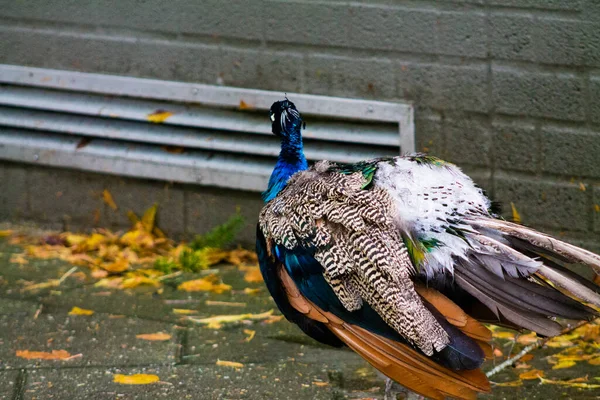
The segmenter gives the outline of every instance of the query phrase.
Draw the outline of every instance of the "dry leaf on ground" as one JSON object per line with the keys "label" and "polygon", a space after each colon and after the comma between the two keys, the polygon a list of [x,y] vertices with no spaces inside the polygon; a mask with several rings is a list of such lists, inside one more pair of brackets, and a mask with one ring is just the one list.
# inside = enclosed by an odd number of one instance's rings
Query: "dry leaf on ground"
{"label": "dry leaf on ground", "polygon": [[238,362],[219,360],[217,360],[216,365],[218,366],[222,366],[236,368],[236,369],[243,368],[244,366],[244,364]]}
{"label": "dry leaf on ground", "polygon": [[538,370],[539,369],[534,369],[520,374],[519,377],[522,380],[528,380],[537,379],[540,377],[544,377],[544,371]]}
{"label": "dry leaf on ground", "polygon": [[230,323],[239,322],[245,320],[265,320],[271,318],[274,310],[270,310],[265,312],[257,314],[245,313],[247,314],[227,315],[219,315],[211,317],[200,319],[190,317],[189,320],[193,322],[207,325],[208,328],[215,329],[220,329],[223,324]]}
{"label": "dry leaf on ground", "polygon": [[21,358],[30,359],[60,360],[65,360],[71,358],[71,354],[65,350],[52,350],[52,352],[33,351],[25,350],[16,350],[16,356]]}
{"label": "dry leaf on ground", "polygon": [[74,306],[69,313],[69,315],[83,315],[87,316],[95,314],[93,310],[85,309],[75,306]]}
{"label": "dry leaf on ground", "polygon": [[178,290],[190,292],[197,291],[202,291],[213,292],[218,294],[222,293],[226,291],[230,291],[232,287],[226,284],[220,283],[215,275],[211,275],[207,277],[184,282],[178,286]]}
{"label": "dry leaf on ground", "polygon": [[517,380],[515,381],[504,382],[498,383],[494,383],[493,382],[494,386],[505,387],[517,387],[522,386],[523,382],[521,380]]}
{"label": "dry leaf on ground", "polygon": [[157,332],[159,333],[141,334],[136,335],[136,338],[151,341],[165,341],[170,340],[172,336],[169,334],[162,332]]}
{"label": "dry leaf on ground", "polygon": [[247,282],[252,283],[256,283],[263,282],[263,278],[259,267],[247,267],[246,272],[244,276],[244,280]]}
{"label": "dry leaf on ground", "polygon": [[173,309],[173,313],[181,315],[189,315],[198,313],[198,311],[197,310],[187,309]]}
{"label": "dry leaf on ground", "polygon": [[113,374],[113,382],[123,384],[137,385],[138,384],[149,384],[159,382],[160,378],[156,375],[150,374],[137,374],[131,375]]}
{"label": "dry leaf on ground", "polygon": [[248,335],[244,340],[245,342],[249,342],[255,337],[256,333],[256,331],[255,330],[245,329],[243,330],[244,334]]}

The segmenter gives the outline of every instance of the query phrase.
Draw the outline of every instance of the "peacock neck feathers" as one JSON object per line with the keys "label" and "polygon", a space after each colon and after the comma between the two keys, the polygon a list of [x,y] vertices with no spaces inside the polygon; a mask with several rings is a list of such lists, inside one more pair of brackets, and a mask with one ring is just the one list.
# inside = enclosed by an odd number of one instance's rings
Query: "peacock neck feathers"
{"label": "peacock neck feathers", "polygon": [[285,188],[290,177],[297,172],[305,170],[309,167],[303,151],[303,143],[301,133],[301,119],[299,124],[291,123],[282,131],[281,140],[281,150],[276,164],[270,178],[267,190],[262,193],[263,201],[268,202],[277,196],[281,190]]}

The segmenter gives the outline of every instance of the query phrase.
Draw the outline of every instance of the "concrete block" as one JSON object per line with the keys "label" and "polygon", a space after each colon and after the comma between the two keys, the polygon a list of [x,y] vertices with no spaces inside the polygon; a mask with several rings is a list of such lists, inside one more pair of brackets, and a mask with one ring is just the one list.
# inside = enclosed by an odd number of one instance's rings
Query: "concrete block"
{"label": "concrete block", "polygon": [[583,0],[517,0],[488,0],[487,4],[494,6],[522,8],[528,8],[546,10],[561,10],[578,11],[582,9],[583,5]]}
{"label": "concrete block", "polygon": [[501,173],[497,173],[494,179],[494,190],[495,200],[502,202],[504,215],[511,219],[510,201],[514,203],[524,223],[531,226],[545,228],[564,229],[574,231],[587,231],[591,227],[592,211],[590,206],[591,202],[591,191],[581,191],[578,183],[561,183],[536,179],[525,179]]}
{"label": "concrete block", "polygon": [[3,162],[0,166],[0,220],[9,220],[16,221],[27,217],[30,211],[28,198],[29,186],[28,188],[27,166],[23,164],[18,164]]}
{"label": "concrete block", "polygon": [[436,51],[435,32],[438,13],[433,10],[421,10],[414,8],[393,7],[378,5],[365,5],[351,6],[349,21],[351,28],[349,37],[345,46],[372,49],[391,50],[395,51],[434,54]]}
{"label": "concrete block", "polygon": [[396,97],[394,70],[394,64],[385,59],[369,58],[355,58],[343,57],[321,54],[308,57],[305,73],[305,90],[310,93],[353,97],[362,97],[379,99]]}
{"label": "concrete block", "polygon": [[260,87],[262,81],[269,78],[265,77],[259,80],[258,68],[260,57],[260,53],[256,50],[242,50],[231,47],[222,47],[219,60],[220,70],[219,76],[221,77],[220,83],[228,86],[245,87]]}
{"label": "concrete block", "polygon": [[[148,367],[121,367],[52,369],[31,371],[25,390],[24,400],[51,399],[112,399],[116,398],[146,400],[164,399],[181,400],[235,399],[310,400],[327,400],[339,397],[340,388],[333,382],[324,386],[316,386],[313,382],[329,382],[327,370],[314,364],[304,364],[291,360],[287,363],[259,365],[246,365],[240,369],[210,365],[183,365],[175,367],[152,366]],[[125,385],[113,382],[114,374],[132,375],[141,373],[157,375],[161,382],[147,385]],[[373,382],[359,379],[360,388],[366,390],[373,386]],[[355,369],[365,367],[364,363],[352,363]],[[349,378],[353,375],[349,368],[344,368]]]}
{"label": "concrete block", "polygon": [[537,171],[539,160],[539,136],[536,131],[535,126],[531,123],[524,123],[517,120],[511,120],[507,121],[496,121],[493,123],[494,135],[494,144],[493,148],[495,164],[498,169],[516,170],[533,172]]}
{"label": "concrete block", "polygon": [[461,166],[461,170],[470,177],[479,188],[481,188],[490,199],[490,200],[494,200],[493,186],[492,173],[491,168],[484,168],[473,166],[466,165],[465,167]]}
{"label": "concrete block", "polygon": [[106,179],[104,175],[86,172],[46,167],[33,167],[29,173],[29,177],[31,212],[31,217],[37,220],[51,222],[63,222],[66,229],[71,229],[71,224],[84,226],[88,229],[95,226],[102,226],[106,221],[106,206],[102,199],[102,193],[105,187]]}
{"label": "concrete block", "polygon": [[264,8],[260,6],[250,5],[245,0],[230,0],[224,8],[219,0],[210,0],[201,2],[189,1],[179,2],[175,5],[153,0],[141,2],[135,1],[109,1],[101,3],[85,3],[69,0],[58,0],[52,4],[44,2],[37,4],[16,2],[0,10],[0,16],[16,19],[26,19],[30,21],[40,21],[71,25],[75,24],[95,27],[99,26],[123,28],[130,32],[134,30],[157,33],[209,35],[259,40],[262,36]]}
{"label": "concrete block", "polygon": [[301,92],[304,80],[304,56],[300,53],[283,52],[273,51],[265,51],[260,54],[258,68],[258,72],[260,87],[265,90]]}
{"label": "concrete block", "polygon": [[596,132],[587,130],[578,130],[574,128],[552,127],[542,128],[541,154],[542,152],[542,170],[551,173],[556,174],[573,175],[591,177],[600,177],[600,164],[598,161],[598,154],[600,154],[600,132]]}
{"label": "concrete block", "polygon": [[439,69],[436,64],[428,63],[421,63],[405,61],[399,61],[395,69],[397,85],[398,97],[407,100],[415,102],[418,106],[427,107],[433,107],[439,105],[436,97],[438,94],[438,73]]}
{"label": "concrete block", "polygon": [[492,133],[489,124],[486,120],[466,115],[460,116],[457,115],[445,120],[444,124],[446,144],[444,158],[449,161],[455,163],[460,166],[466,164],[481,166],[486,166],[490,165],[490,152],[492,144]]}
{"label": "concrete block", "polygon": [[439,157],[443,157],[444,151],[444,138],[441,119],[438,115],[432,114],[426,114],[422,112],[417,112],[415,120],[416,147],[416,151],[430,154]]}
{"label": "concrete block", "polygon": [[[596,232],[600,232],[600,186],[597,185],[593,187],[593,206],[594,226],[594,231]],[[600,255],[600,248],[598,252]],[[600,246],[600,243],[597,244]]]}
{"label": "concrete block", "polygon": [[504,67],[494,65],[492,74],[493,90],[493,100],[497,112],[514,115],[523,115],[573,121],[581,121],[585,119],[585,99],[583,93],[583,81],[578,75],[569,73],[552,73],[530,72],[521,69]]}
{"label": "concrete block", "polygon": [[346,58],[337,60],[333,81],[334,94],[341,96],[371,98],[380,100],[394,98],[396,93],[396,89],[394,69],[394,64],[389,60],[373,58],[366,59]]}
{"label": "concrete block", "polygon": [[[31,31],[20,31],[8,32],[0,32],[0,42],[3,50],[0,54],[0,62],[4,63],[49,68],[132,76],[217,84],[222,73],[222,52],[218,47],[185,42],[130,40],[119,41],[101,37],[79,36],[72,36]],[[27,51],[43,42],[45,46],[39,47],[35,52]]]}
{"label": "concrete block", "polygon": [[17,390],[16,386],[19,380],[20,371],[5,371],[0,373],[0,400],[10,400],[14,399],[14,395]]}
{"label": "concrete block", "polygon": [[442,110],[451,110],[456,109],[483,112],[487,112],[490,107],[489,84],[488,69],[486,65],[447,65],[428,63],[420,63],[400,61],[395,69],[396,77],[398,84],[398,97],[414,101],[417,105]]}
{"label": "concrete block", "polygon": [[266,1],[264,13],[265,24],[264,28],[266,42],[283,43],[292,43],[329,46],[339,46],[350,47],[352,42],[349,35],[350,25],[350,8],[344,4],[306,3],[294,3],[274,1]]}
{"label": "concrete block", "polygon": [[491,99],[489,93],[489,77],[487,64],[463,66],[457,65],[440,65],[436,72],[438,84],[434,99],[433,106],[440,109],[457,109],[467,111],[473,111],[487,113],[491,106]]}
{"label": "concrete block", "polygon": [[436,28],[437,30],[437,54],[443,54],[459,56],[483,58],[487,57],[487,47],[488,23],[486,15],[482,12],[474,12],[467,9],[462,9],[457,12],[443,12],[437,18]]}
{"label": "concrete block", "polygon": [[592,121],[596,123],[600,123],[600,75],[595,75],[590,77],[589,85],[590,97],[591,98],[588,104],[589,108],[589,117]]}
{"label": "concrete block", "polygon": [[69,361],[69,366],[128,366],[152,363],[159,365],[167,365],[175,363],[176,342],[172,341],[154,342],[138,339],[136,335],[149,333],[164,332],[172,334],[173,339],[177,336],[173,324],[130,318],[111,318],[107,315],[95,314],[91,316],[72,316],[65,314],[41,314],[38,318],[16,319],[10,316],[0,316],[0,338],[4,344],[0,350],[0,368],[43,368],[55,365],[56,361],[48,360],[27,359],[16,356],[16,350],[44,351],[65,350],[73,355],[80,354],[82,355]]}
{"label": "concrete block", "polygon": [[245,219],[246,224],[238,236],[241,243],[252,248],[255,244],[256,230],[256,225],[259,213],[263,206],[263,203],[259,193],[254,193],[206,187],[194,187],[188,186],[186,189],[186,215],[187,221],[186,230],[188,235],[192,236],[196,234],[205,234],[216,226],[222,224],[235,214],[238,208]]}
{"label": "concrete block", "polygon": [[590,40],[600,27],[590,23],[556,18],[549,18],[531,15],[499,14],[490,19],[490,40],[492,56],[499,59],[524,60],[548,64],[581,65],[586,57],[592,58],[593,49],[597,49],[597,44]]}
{"label": "concrete block", "polygon": [[110,192],[118,208],[114,210],[109,207],[106,208],[107,218],[112,228],[130,227],[131,223],[127,216],[127,211],[133,211],[140,219],[145,210],[158,203],[158,211],[156,219],[157,226],[161,228],[170,237],[181,236],[185,230],[184,207],[184,191],[178,186],[164,182],[115,177],[106,177],[105,188]]}

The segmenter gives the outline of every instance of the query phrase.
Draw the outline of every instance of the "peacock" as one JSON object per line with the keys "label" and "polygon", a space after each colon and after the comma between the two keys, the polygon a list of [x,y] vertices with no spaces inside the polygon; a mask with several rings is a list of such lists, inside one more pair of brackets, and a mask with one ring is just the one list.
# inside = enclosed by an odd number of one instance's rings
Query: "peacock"
{"label": "peacock", "polygon": [[588,320],[597,316],[600,309],[599,286],[569,270],[568,264],[584,263],[600,275],[600,256],[524,226],[503,220],[493,213],[493,204],[468,176],[451,163],[423,154],[373,159],[351,164],[326,161],[320,161],[309,167],[303,152],[302,134],[303,119],[293,103],[287,99],[273,103],[270,112],[272,132],[281,139],[281,150],[263,197],[265,204],[259,216],[256,248],[264,281],[282,314],[312,338],[330,346],[348,346],[386,376],[414,392],[433,399],[455,398],[472,399],[480,392],[490,392],[490,384],[480,368],[484,360],[491,355],[491,332],[482,322],[531,331],[546,337],[559,335],[563,327],[559,321]]}

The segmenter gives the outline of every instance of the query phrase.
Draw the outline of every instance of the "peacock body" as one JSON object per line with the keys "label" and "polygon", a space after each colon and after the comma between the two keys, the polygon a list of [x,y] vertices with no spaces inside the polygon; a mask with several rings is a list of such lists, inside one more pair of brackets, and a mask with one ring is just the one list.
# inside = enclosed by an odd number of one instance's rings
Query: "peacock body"
{"label": "peacock body", "polygon": [[347,345],[386,375],[412,390],[432,398],[473,398],[477,392],[489,391],[489,382],[478,368],[490,352],[491,333],[480,321],[534,331],[545,336],[558,335],[562,328],[556,319],[584,320],[595,316],[600,305],[598,287],[570,271],[565,264],[584,262],[600,273],[600,256],[557,240],[528,228],[498,219],[491,210],[491,203],[481,190],[455,165],[424,155],[376,159],[350,164],[321,161],[309,168],[302,152],[301,117],[293,104],[287,100],[274,104],[271,110],[273,132],[282,139],[282,150],[264,196],[266,204],[260,214],[257,232],[257,252],[267,287],[284,315],[316,340],[332,345]]}

